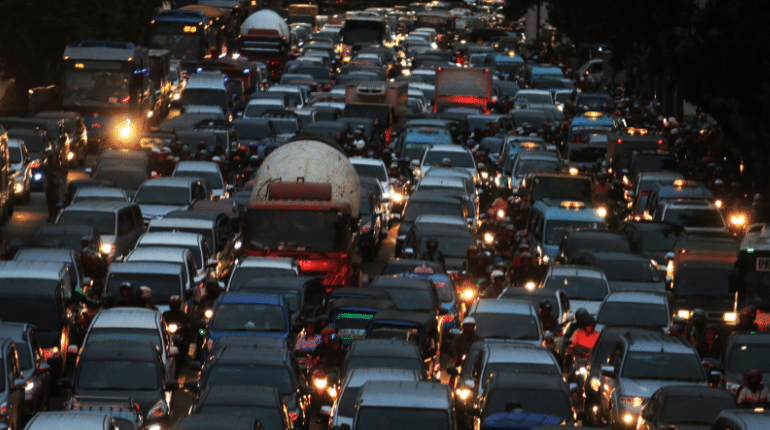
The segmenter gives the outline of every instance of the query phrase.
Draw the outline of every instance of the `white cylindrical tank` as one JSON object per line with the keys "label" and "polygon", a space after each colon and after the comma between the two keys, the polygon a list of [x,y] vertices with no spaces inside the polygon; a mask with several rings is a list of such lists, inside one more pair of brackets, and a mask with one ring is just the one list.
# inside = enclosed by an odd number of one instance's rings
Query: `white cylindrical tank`
{"label": "white cylindrical tank", "polygon": [[332,184],[332,201],[350,204],[352,217],[358,218],[360,199],[360,183],[357,173],[345,154],[326,143],[310,138],[297,140],[277,148],[264,160],[257,173],[251,199],[256,200],[268,200],[268,185],[276,181],[286,182],[297,182],[297,178],[304,178],[304,182]]}
{"label": "white cylindrical tank", "polygon": [[268,9],[264,9],[254,13],[247,18],[242,24],[240,32],[241,35],[248,35],[250,30],[254,29],[263,30],[277,30],[279,34],[287,39],[290,39],[290,30],[284,19],[274,11]]}

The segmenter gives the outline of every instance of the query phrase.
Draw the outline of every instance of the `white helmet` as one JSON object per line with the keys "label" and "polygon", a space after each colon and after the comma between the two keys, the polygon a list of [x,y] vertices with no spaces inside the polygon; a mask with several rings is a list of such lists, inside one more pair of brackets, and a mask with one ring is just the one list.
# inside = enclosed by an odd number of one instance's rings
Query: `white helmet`
{"label": "white helmet", "polygon": [[504,276],[504,273],[500,270],[495,270],[491,272],[490,277],[493,280],[498,277],[500,277]]}
{"label": "white helmet", "polygon": [[476,320],[472,317],[467,317],[463,319],[462,324],[463,325],[476,325]]}

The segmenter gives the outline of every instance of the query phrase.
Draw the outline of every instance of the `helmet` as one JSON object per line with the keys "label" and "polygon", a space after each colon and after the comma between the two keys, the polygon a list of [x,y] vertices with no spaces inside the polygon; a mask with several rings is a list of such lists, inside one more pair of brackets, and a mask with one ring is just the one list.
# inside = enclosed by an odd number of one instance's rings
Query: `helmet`
{"label": "helmet", "polygon": [[691,315],[691,319],[696,320],[703,322],[707,321],[707,313],[702,309],[695,309]]}
{"label": "helmet", "polygon": [[751,308],[746,307],[742,309],[741,310],[739,314],[739,318],[750,318],[750,319],[754,317],[754,313]]}
{"label": "helmet", "polygon": [[463,325],[476,325],[476,320],[472,317],[467,317],[463,319],[462,324]]}
{"label": "helmet", "polygon": [[119,288],[121,291],[126,290],[131,290],[132,285],[128,282],[123,282],[119,287]]}
{"label": "helmet", "polygon": [[590,326],[595,328],[597,324],[596,320],[592,316],[588,316],[584,322],[585,327],[586,326]]}
{"label": "helmet", "polygon": [[206,144],[204,141],[200,141],[197,143],[197,147],[198,151],[202,151],[206,149]]}
{"label": "helmet", "polygon": [[181,153],[184,154],[190,154],[191,152],[188,146],[186,145],[184,145],[181,150]]}
{"label": "helmet", "polygon": [[441,166],[444,167],[452,167],[452,164],[450,159],[448,158],[444,158],[441,163]]}
{"label": "helmet", "polygon": [[590,317],[590,313],[584,308],[579,308],[575,313],[575,318],[583,318],[584,320]]}
{"label": "helmet", "polygon": [[218,164],[222,161],[220,156],[215,156],[210,160]]}
{"label": "helmet", "polygon": [[668,329],[667,334],[672,336],[681,335],[683,331],[682,327],[678,324],[671,324],[671,325]]}
{"label": "helmet", "polygon": [[717,179],[714,181],[714,185],[717,186],[724,186],[724,181],[721,179]]}
{"label": "helmet", "polygon": [[495,270],[490,274],[490,278],[494,281],[497,277],[503,277],[504,275],[504,273],[500,270]]}
{"label": "helmet", "polygon": [[258,155],[253,155],[249,158],[249,162],[251,166],[256,166],[260,163],[259,162],[260,159]]}
{"label": "helmet", "polygon": [[548,300],[544,299],[539,303],[540,310],[548,308],[547,309],[551,310],[552,309],[552,305]]}
{"label": "helmet", "polygon": [[431,249],[436,249],[438,246],[438,240],[434,238],[428,238],[426,242],[426,248]]}
{"label": "helmet", "polygon": [[359,126],[355,129],[354,133],[357,134],[363,134],[364,132],[364,128],[363,126]]}
{"label": "helmet", "polygon": [[180,308],[182,304],[182,300],[181,300],[180,296],[176,295],[169,297],[169,307],[172,308]]}
{"label": "helmet", "polygon": [[763,200],[763,195],[761,193],[757,193],[753,196],[753,200],[756,201]]}
{"label": "helmet", "polygon": [[496,213],[495,209],[489,209],[488,211],[487,209],[486,215],[488,219],[493,219],[496,217]]}
{"label": "helmet", "polygon": [[685,327],[687,323],[686,319],[683,318],[678,316],[676,316],[672,318],[672,325],[678,325],[681,327]]}
{"label": "helmet", "polygon": [[328,339],[329,343],[334,342],[341,342],[341,338],[336,334],[331,334]]}
{"label": "helmet", "polygon": [[144,300],[148,300],[152,299],[152,290],[147,286],[143,286],[139,287],[140,297],[140,298]]}

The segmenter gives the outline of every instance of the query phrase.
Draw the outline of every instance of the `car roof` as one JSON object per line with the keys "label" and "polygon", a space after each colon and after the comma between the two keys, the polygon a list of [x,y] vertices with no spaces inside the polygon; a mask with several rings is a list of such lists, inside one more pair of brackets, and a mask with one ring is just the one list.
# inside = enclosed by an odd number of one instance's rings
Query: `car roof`
{"label": "car roof", "polygon": [[509,314],[532,315],[536,315],[533,305],[529,301],[514,299],[493,299],[481,299],[472,307],[473,313],[492,313]]}
{"label": "car roof", "polygon": [[689,342],[678,336],[670,336],[659,331],[650,331],[648,332],[630,332],[624,335],[629,341],[629,350],[635,352],[660,352],[684,354],[691,354],[695,353],[693,346]]}
{"label": "car roof", "polygon": [[464,147],[459,145],[441,144],[435,144],[435,145],[428,147],[426,152],[449,152],[462,153],[471,155],[470,150]]}
{"label": "car roof", "polygon": [[429,280],[421,278],[408,278],[395,275],[380,275],[371,282],[368,288],[390,288],[413,289],[424,289],[430,284]]}
{"label": "car roof", "polygon": [[728,391],[722,388],[702,386],[692,385],[674,385],[670,386],[665,386],[659,389],[664,392],[669,396],[687,396],[698,397],[729,398],[734,399],[733,395]]}
{"label": "car roof", "polygon": [[32,329],[32,326],[26,323],[12,322],[0,321],[0,338],[11,338],[15,342],[27,342],[26,335],[28,329]]}
{"label": "car roof", "polygon": [[92,196],[109,196],[126,197],[125,191],[123,189],[114,187],[103,187],[95,186],[93,187],[79,187],[76,191],[75,197]]}
{"label": "car roof", "polygon": [[294,269],[298,267],[295,259],[288,257],[269,257],[247,256],[247,257],[239,261],[237,267],[242,268],[277,268]]}
{"label": "car roof", "polygon": [[524,343],[508,342],[488,342],[483,345],[488,350],[487,363],[521,363],[544,364],[553,364],[558,366],[553,355],[547,348]]}
{"label": "car roof", "polygon": [[613,251],[605,251],[583,250],[585,251],[580,251],[575,255],[588,255],[592,256],[599,261],[629,261],[650,262],[650,259],[637,254]]}
{"label": "car roof", "polygon": [[251,288],[270,288],[292,290],[298,290],[303,285],[309,282],[315,281],[320,282],[320,279],[312,276],[274,276],[256,277],[249,280],[239,287],[239,291],[248,290]]}
{"label": "car roof", "polygon": [[219,298],[219,303],[231,304],[246,303],[276,305],[281,305],[283,301],[281,297],[274,295],[249,292],[227,292]]}
{"label": "car roof", "polygon": [[495,389],[509,389],[513,388],[526,389],[536,391],[561,391],[569,395],[569,391],[564,382],[561,375],[538,374],[528,373],[519,373],[500,371],[491,375],[487,388],[488,392]]}
{"label": "car roof", "polygon": [[60,263],[49,261],[0,261],[0,279],[22,278],[59,280],[61,272],[64,267],[64,262]]}
{"label": "car roof", "polygon": [[428,223],[422,223],[418,224],[416,223],[412,226],[412,230],[417,234],[423,236],[435,236],[439,242],[442,237],[465,237],[474,240],[474,237],[468,228],[467,223],[463,226],[457,225],[438,224]]}
{"label": "car roof", "polygon": [[467,227],[467,221],[460,216],[444,215],[438,215],[427,214],[423,215],[420,215],[415,218],[414,224],[434,224],[451,225],[462,226]]}
{"label": "car roof", "polygon": [[564,220],[590,222],[605,224],[605,219],[600,216],[596,209],[591,208],[587,205],[583,208],[576,209],[570,208],[563,208],[558,201],[551,202],[550,199],[545,199],[535,202],[534,207],[542,211],[545,216],[546,220]]}
{"label": "car roof", "polygon": [[435,176],[426,176],[420,179],[418,183],[418,187],[426,185],[446,185],[455,188],[465,189],[465,184],[463,180],[459,177],[449,176],[437,175]]}
{"label": "car roof", "polygon": [[199,180],[198,178],[192,177],[173,177],[167,176],[165,177],[160,177],[147,179],[142,185],[142,187],[148,186],[152,186],[175,187],[184,188],[189,187],[191,183]]}
{"label": "car roof", "polygon": [[136,245],[163,245],[172,244],[175,246],[199,246],[203,236],[197,233],[175,232],[149,232],[143,234],[139,239]]}
{"label": "car roof", "polygon": [[222,348],[212,360],[211,367],[222,364],[236,364],[251,365],[255,364],[264,365],[278,365],[283,367],[287,367],[288,356],[289,352],[288,348],[279,353],[277,349],[270,351],[273,353],[266,353],[254,354],[254,347],[244,346],[230,346],[226,348]]}
{"label": "car roof", "polygon": [[215,221],[211,219],[183,218],[170,218],[164,217],[162,218],[156,218],[150,221],[148,228],[156,227],[177,228],[187,228],[210,229],[214,227]]}
{"label": "car roof", "polygon": [[139,342],[120,340],[111,340],[107,341],[87,342],[83,348],[80,359],[122,360],[139,361],[156,361],[158,354],[158,349],[155,344],[148,342]]}
{"label": "car roof", "polygon": [[185,262],[186,254],[190,252],[187,248],[163,246],[146,246],[148,247],[135,248],[126,259],[125,262],[146,261],[173,262]]}
{"label": "car roof", "polygon": [[201,393],[200,398],[196,403],[200,405],[244,405],[260,407],[269,406],[281,407],[281,394],[275,387],[267,386],[250,386],[224,385],[222,386],[214,386],[208,387]]}
{"label": "car roof", "polygon": [[445,410],[448,414],[452,406],[452,396],[448,386],[439,382],[416,381],[371,381],[364,384],[359,396],[358,407],[395,407]]}
{"label": "car roof", "polygon": [[83,413],[79,411],[46,411],[44,412],[39,412],[32,417],[26,425],[24,429],[37,430],[45,430],[49,429],[66,430],[101,430],[108,427],[106,423],[112,418],[108,413]]}
{"label": "car roof", "polygon": [[67,248],[25,248],[17,251],[14,257],[14,261],[30,261],[53,262],[74,262],[77,257],[75,251]]}
{"label": "car roof", "polygon": [[163,274],[168,274],[177,275],[181,273],[181,264],[177,263],[173,263],[149,261],[136,261],[132,262],[118,262],[112,263],[109,267],[109,273],[140,273]]}
{"label": "car roof", "polygon": [[385,168],[384,162],[382,160],[376,159],[372,159],[360,157],[351,157],[349,160],[351,164],[356,165],[354,164],[365,165],[381,166]]}
{"label": "car roof", "polygon": [[725,417],[731,420],[743,423],[746,429],[754,430],[755,429],[767,428],[770,424],[770,411],[762,410],[764,411],[756,411],[751,409],[747,410],[737,410],[727,410],[720,412],[719,417]]}
{"label": "car roof", "polygon": [[665,304],[667,300],[665,293],[652,291],[624,290],[611,292],[604,300],[604,302],[639,303]]}
{"label": "car roof", "polygon": [[550,276],[562,276],[567,277],[572,276],[590,278],[604,279],[607,277],[601,268],[575,265],[556,265],[551,267]]}
{"label": "car roof", "polygon": [[98,328],[120,328],[151,329],[158,330],[159,328],[161,315],[159,311],[151,309],[135,307],[118,307],[102,310],[95,316],[91,325],[91,329]]}
{"label": "car roof", "polygon": [[105,212],[114,212],[121,209],[134,206],[134,203],[114,200],[110,201],[106,201],[92,200],[94,201],[89,201],[74,203],[64,208],[61,212],[74,211]]}
{"label": "car roof", "polygon": [[210,161],[181,161],[177,164],[176,171],[200,171],[215,172],[219,173],[220,169],[218,165],[214,162]]}
{"label": "car roof", "polygon": [[415,345],[406,341],[375,339],[358,340],[352,344],[346,355],[347,358],[354,356],[385,357],[414,357],[421,359],[420,353]]}
{"label": "car roof", "polygon": [[350,387],[359,387],[368,381],[373,380],[385,380],[394,381],[398,380],[411,381],[418,381],[422,379],[420,373],[414,370],[391,368],[356,368],[351,370],[346,377],[344,385]]}

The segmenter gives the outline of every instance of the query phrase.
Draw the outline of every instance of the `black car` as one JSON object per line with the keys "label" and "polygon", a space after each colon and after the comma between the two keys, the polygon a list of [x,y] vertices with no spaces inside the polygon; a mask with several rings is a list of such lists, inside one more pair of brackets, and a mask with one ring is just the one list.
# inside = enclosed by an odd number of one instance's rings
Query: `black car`
{"label": "black car", "polygon": [[449,193],[440,193],[433,191],[427,191],[421,192],[417,191],[411,195],[405,206],[397,234],[395,255],[399,256],[404,248],[403,243],[416,218],[420,215],[452,215],[467,218],[469,203],[465,197]]}
{"label": "black car", "polygon": [[233,415],[239,415],[254,418],[263,426],[264,430],[287,430],[293,427],[289,417],[286,403],[282,395],[276,388],[267,386],[230,386],[225,385],[206,388],[190,408],[190,414],[214,415],[218,414]]}
{"label": "black car", "polygon": [[665,255],[673,249],[679,234],[683,232],[683,228],[672,223],[660,222],[636,221],[627,221],[620,224],[617,231],[626,236],[630,245],[631,251],[656,261],[659,265],[664,266],[666,265]]}
{"label": "black car", "polygon": [[628,241],[625,236],[615,232],[591,230],[566,230],[561,241],[557,257],[557,262],[564,264],[571,264],[571,257],[581,250],[591,250],[615,252],[632,252]]}
{"label": "black car", "polygon": [[25,393],[26,381],[24,378],[17,359],[17,351],[14,340],[10,338],[0,338],[0,352],[2,359],[0,359],[0,370],[5,377],[0,378],[0,402],[5,410],[0,415],[0,426],[13,430],[20,430],[23,426],[24,421]]}
{"label": "black car", "polygon": [[427,312],[437,316],[440,311],[440,302],[437,290],[435,285],[431,280],[424,278],[411,278],[399,276],[379,276],[370,284],[368,288],[373,289],[385,290],[390,294],[398,310],[407,311]]}
{"label": "black car", "polygon": [[477,242],[474,236],[466,226],[452,226],[436,224],[419,224],[413,224],[407,233],[404,240],[403,249],[404,256],[408,257],[415,256],[420,256],[427,251],[426,244],[428,239],[436,239],[438,243],[438,249],[444,256],[446,272],[451,272],[458,273],[462,270],[467,257],[468,248],[477,246]]}
{"label": "black car", "polygon": [[641,417],[637,426],[637,430],[652,430],[682,426],[694,430],[708,430],[721,411],[739,408],[733,396],[725,390],[717,388],[697,386],[667,386],[659,389],[651,397],[642,410]]}
{"label": "black car", "polygon": [[735,294],[730,291],[729,285],[730,279],[734,272],[734,263],[732,255],[725,258],[710,258],[706,257],[690,260],[680,259],[674,268],[671,290],[678,316],[689,319],[694,309],[701,309],[706,312],[707,322],[715,327],[719,333],[728,334],[732,327],[732,321],[727,322],[726,318],[734,311]]}
{"label": "black car", "polygon": [[9,338],[14,341],[18,358],[18,365],[25,381],[25,394],[24,415],[27,419],[36,413],[45,409],[48,404],[50,383],[51,383],[50,367],[43,355],[42,349],[36,335],[36,330],[32,325],[24,323],[0,322],[0,338]]}
{"label": "black car", "polygon": [[405,341],[370,339],[353,342],[347,353],[340,372],[340,380],[344,380],[345,376],[355,368],[393,368],[410,370],[419,372],[423,379],[428,379],[422,356],[417,346],[413,343]]}
{"label": "black car", "polygon": [[595,267],[601,268],[605,273],[612,292],[623,289],[641,289],[659,291],[664,291],[666,287],[665,277],[658,266],[649,259],[632,253],[593,251],[579,251],[571,260],[571,264]]}
{"label": "black car", "polygon": [[157,346],[148,342],[133,342],[121,340],[90,342],[83,348],[72,378],[61,378],[59,384],[66,388],[71,388],[73,396],[98,396],[131,397],[145,417],[144,423],[147,427],[158,423],[163,428],[168,428],[171,423],[171,407],[174,401],[169,401],[171,393],[180,386],[177,381],[166,379],[166,374],[160,352]]}

